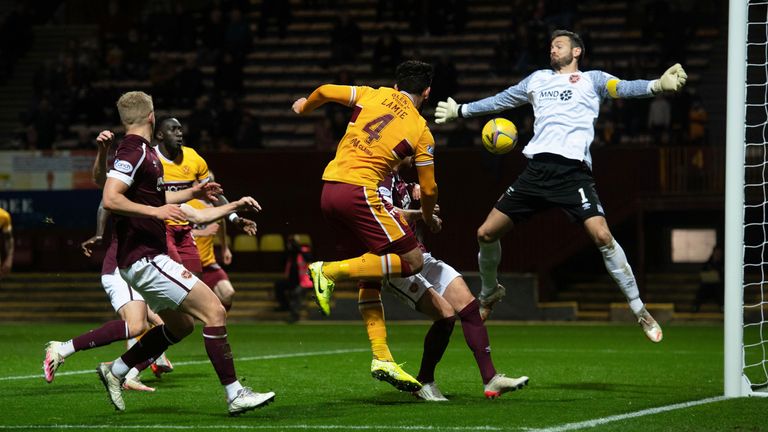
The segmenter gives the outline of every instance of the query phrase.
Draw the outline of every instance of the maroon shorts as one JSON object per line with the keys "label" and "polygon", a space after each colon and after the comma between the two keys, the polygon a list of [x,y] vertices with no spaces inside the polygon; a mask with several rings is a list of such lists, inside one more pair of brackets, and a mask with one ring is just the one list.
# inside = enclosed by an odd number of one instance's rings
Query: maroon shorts
{"label": "maroon shorts", "polygon": [[325,182],[321,198],[321,209],[325,218],[336,236],[336,243],[342,259],[359,256],[367,252],[382,255],[390,253],[402,255],[418,247],[418,242],[401,213],[388,203],[381,200],[376,188],[333,182]]}
{"label": "maroon shorts", "polygon": [[184,265],[184,267],[190,271],[198,274],[203,271],[198,250],[192,236],[192,225],[166,225],[166,229],[168,250],[168,255],[174,260]]}
{"label": "maroon shorts", "polygon": [[229,280],[227,273],[216,263],[211,264],[202,268],[202,272],[201,279],[209,288],[213,289],[220,281],[225,280]]}

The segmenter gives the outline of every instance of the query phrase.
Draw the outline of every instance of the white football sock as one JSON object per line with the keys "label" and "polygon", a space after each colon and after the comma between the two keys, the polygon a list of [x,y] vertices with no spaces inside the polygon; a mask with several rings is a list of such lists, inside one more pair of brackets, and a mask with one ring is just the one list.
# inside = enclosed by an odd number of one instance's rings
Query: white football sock
{"label": "white football sock", "polygon": [[137,378],[140,372],[134,367],[132,368],[131,368],[125,376],[126,381],[127,380]]}
{"label": "white football sock", "polygon": [[71,355],[75,353],[75,350],[73,345],[73,341],[71,338],[69,341],[63,342],[58,346],[57,350],[58,354],[64,358],[66,358]]}
{"label": "white football sock", "polygon": [[125,377],[129,371],[129,367],[125,364],[121,357],[119,357],[111,364],[111,370],[112,374],[121,379]]}
{"label": "white football sock", "polygon": [[634,275],[623,250],[619,244],[613,239],[610,245],[599,247],[600,252],[602,253],[605,265],[610,275],[618,285],[626,297],[630,307],[634,314],[637,315],[643,310],[644,305],[640,298],[639,291]]}
{"label": "white football sock", "polygon": [[128,350],[129,349],[136,344],[139,340],[138,336],[133,338],[130,338],[126,340],[126,344]]}
{"label": "white football sock", "polygon": [[243,387],[239,382],[240,381],[235,381],[235,382],[224,386],[227,394],[227,400],[231,402],[237,395],[240,389],[244,388]]}
{"label": "white football sock", "polygon": [[489,243],[479,242],[478,263],[482,287],[480,297],[485,298],[493,293],[498,283],[497,278],[497,270],[501,257],[502,250],[499,239]]}

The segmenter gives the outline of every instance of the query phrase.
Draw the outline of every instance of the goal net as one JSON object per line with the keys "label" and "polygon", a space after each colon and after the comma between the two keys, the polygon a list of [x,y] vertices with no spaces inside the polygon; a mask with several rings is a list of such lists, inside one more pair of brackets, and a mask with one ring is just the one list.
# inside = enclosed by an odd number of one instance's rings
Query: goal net
{"label": "goal net", "polygon": [[[726,182],[726,288],[725,396],[768,396],[768,140],[768,0],[731,0],[729,24],[729,52],[741,38],[741,48],[729,53],[727,165]],[[735,124],[737,115],[740,126]]]}

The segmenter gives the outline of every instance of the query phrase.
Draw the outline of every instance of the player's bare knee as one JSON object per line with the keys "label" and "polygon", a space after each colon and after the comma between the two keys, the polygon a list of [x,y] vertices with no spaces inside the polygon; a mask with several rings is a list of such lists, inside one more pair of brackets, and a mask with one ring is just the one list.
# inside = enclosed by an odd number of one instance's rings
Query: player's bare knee
{"label": "player's bare knee", "polygon": [[598,248],[611,245],[613,242],[613,238],[609,230],[600,230],[595,233],[593,238],[595,244]]}
{"label": "player's bare knee", "polygon": [[483,243],[491,243],[497,240],[498,238],[496,235],[484,226],[481,226],[477,231],[477,238],[478,242]]}
{"label": "player's bare knee", "polygon": [[219,298],[223,303],[232,303],[233,299],[235,295],[235,291],[231,284],[222,282],[221,282],[216,285],[215,292]]}
{"label": "player's bare knee", "polygon": [[221,302],[217,302],[217,304],[211,304],[207,309],[203,321],[206,326],[222,326],[226,325],[226,310]]}

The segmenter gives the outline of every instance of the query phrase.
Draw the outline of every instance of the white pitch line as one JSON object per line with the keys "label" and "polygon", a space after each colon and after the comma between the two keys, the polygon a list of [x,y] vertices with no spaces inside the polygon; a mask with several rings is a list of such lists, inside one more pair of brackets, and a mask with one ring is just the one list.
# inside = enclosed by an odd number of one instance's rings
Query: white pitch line
{"label": "white pitch line", "polygon": [[526,428],[525,431],[530,432],[562,432],[589,428],[613,422],[672,411],[725,400],[726,396],[719,396],[710,398],[647,409],[639,411],[623,414],[610,416],[596,419],[573,423],[569,423],[557,426],[545,428]]}
{"label": "white pitch line", "polygon": [[481,426],[451,427],[426,425],[422,426],[417,425],[411,426],[369,425],[312,425],[308,424],[288,425],[172,425],[121,425],[117,424],[107,425],[80,425],[65,424],[61,425],[0,425],[0,430],[7,429],[35,429],[39,430],[60,429],[81,429],[98,430],[105,429],[110,430],[133,429],[188,430],[201,430],[212,429],[219,430],[223,429],[228,430],[391,430],[414,431],[507,431],[511,429],[488,426]]}
{"label": "white pitch line", "polygon": [[[366,349],[346,349],[344,350],[336,350],[294,353],[278,354],[238,358],[234,361],[240,362],[244,361],[265,360],[315,356],[324,355],[330,355],[369,351]],[[0,377],[0,381],[5,381],[43,378],[44,374],[18,376]],[[96,368],[92,369],[73,371],[57,372],[56,376],[78,375],[94,373]],[[211,361],[207,360],[186,361],[178,362],[174,361],[174,365],[180,366],[191,365],[206,364]]]}

